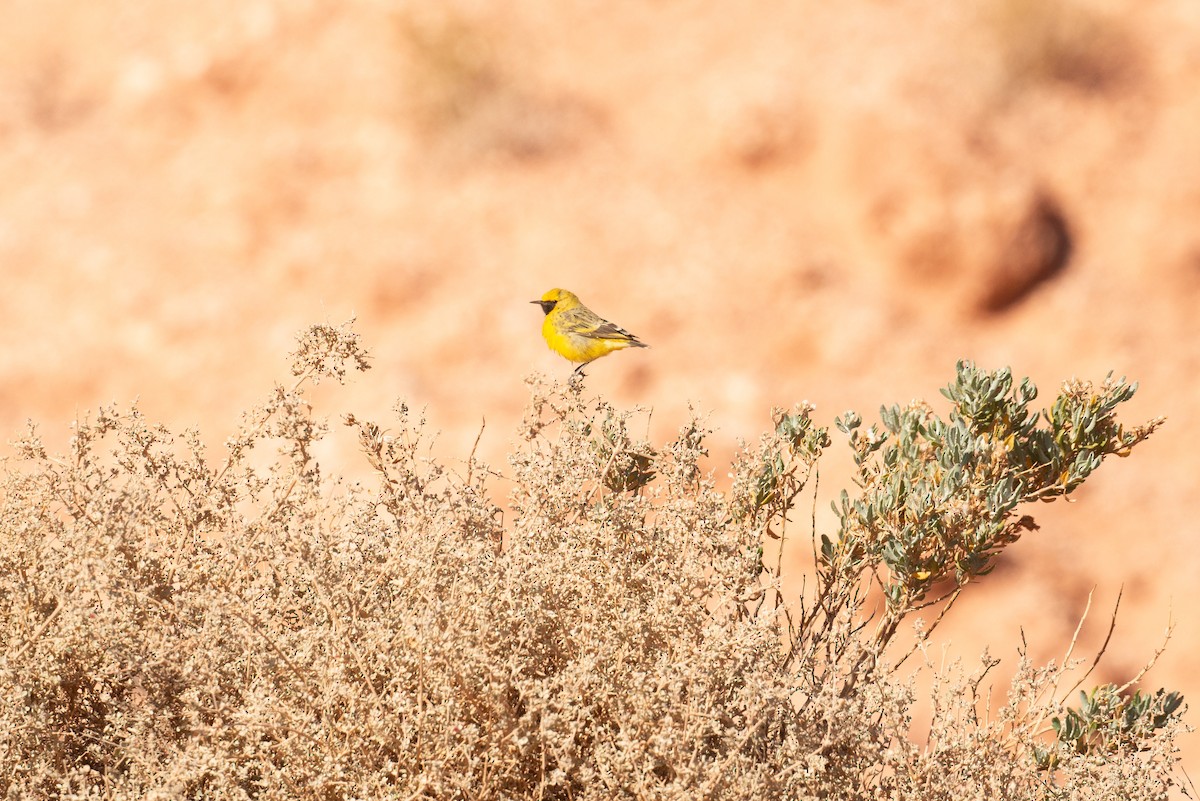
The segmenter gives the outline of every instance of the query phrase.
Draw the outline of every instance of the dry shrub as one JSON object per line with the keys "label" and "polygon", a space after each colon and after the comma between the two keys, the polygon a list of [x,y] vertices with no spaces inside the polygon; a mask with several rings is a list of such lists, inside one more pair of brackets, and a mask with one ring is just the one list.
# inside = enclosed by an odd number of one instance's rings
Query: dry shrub
{"label": "dry shrub", "polygon": [[[630,433],[637,416],[586,397],[578,379],[563,387],[534,380],[519,447],[510,459],[511,505],[503,510],[488,497],[494,471],[471,456],[452,470],[430,458],[422,423],[401,403],[390,430],[347,416],[378,476],[378,486],[360,487],[320,473],[310,447],[326,433],[303,398],[304,385],[368,363],[350,327],[316,326],[301,337],[291,388],[278,387],[247,419],[216,464],[195,433],[173,434],[131,411],[104,410],[78,425],[67,456],[50,457],[31,428],[4,474],[0,515],[0,624],[3,628],[0,786],[10,798],[759,799],[1163,798],[1174,773],[1178,711],[1161,697],[1133,710],[1137,698],[1115,691],[1063,719],[1062,666],[1023,664],[1000,716],[987,717],[978,690],[993,662],[935,676],[933,735],[922,744],[909,736],[914,684],[886,651],[890,635],[936,581],[957,574],[959,590],[1028,524],[1008,521],[1006,464],[1031,477],[1037,472],[1005,429],[1028,421],[986,416],[989,401],[1016,402],[1004,382],[954,401],[979,430],[942,507],[925,505],[915,471],[939,465],[938,439],[969,447],[937,427],[926,407],[884,412],[891,439],[906,455],[888,455],[887,434],[843,420],[862,470],[863,495],[848,499],[839,536],[818,541],[821,566],[800,598],[785,598],[763,543],[781,537],[829,439],[805,407],[777,413],[775,429],[738,457],[729,491],[718,491],[703,467],[705,422],[689,419],[672,442],[654,446]],[[1113,424],[1110,381],[1100,395],[1074,384],[1059,402],[1067,427],[1032,439],[1054,459],[1073,447],[1096,457],[1128,449],[1154,426],[1126,431]],[[1070,491],[1094,465],[1086,455],[1038,473],[1038,498]],[[863,604],[865,581],[878,580],[889,603],[876,621]],[[908,527],[898,546],[871,527],[880,522]],[[958,386],[998,377],[961,366]],[[970,514],[993,515],[995,526],[969,526]],[[911,533],[929,524],[945,547]],[[277,454],[257,465],[250,455],[271,445]],[[909,494],[902,503],[886,493],[890,481]]]}

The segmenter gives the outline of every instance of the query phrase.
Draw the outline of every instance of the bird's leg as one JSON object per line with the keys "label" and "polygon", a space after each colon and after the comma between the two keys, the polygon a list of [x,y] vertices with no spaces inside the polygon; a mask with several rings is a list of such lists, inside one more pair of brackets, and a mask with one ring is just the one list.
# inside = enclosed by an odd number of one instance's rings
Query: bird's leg
{"label": "bird's leg", "polygon": [[573,374],[576,374],[582,377],[586,377],[586,374],[582,372],[584,367],[589,363],[585,362],[580,364],[574,369]]}

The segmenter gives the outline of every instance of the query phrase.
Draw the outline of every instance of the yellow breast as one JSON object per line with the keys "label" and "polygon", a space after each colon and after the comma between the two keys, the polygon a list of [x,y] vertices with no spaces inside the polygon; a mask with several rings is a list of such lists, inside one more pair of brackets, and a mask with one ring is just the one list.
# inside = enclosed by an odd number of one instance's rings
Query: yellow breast
{"label": "yellow breast", "polygon": [[617,350],[630,347],[631,343],[626,340],[611,339],[590,337],[571,332],[561,332],[556,325],[556,312],[551,312],[544,320],[542,328],[543,336],[551,349],[570,361],[577,364],[587,363]]}

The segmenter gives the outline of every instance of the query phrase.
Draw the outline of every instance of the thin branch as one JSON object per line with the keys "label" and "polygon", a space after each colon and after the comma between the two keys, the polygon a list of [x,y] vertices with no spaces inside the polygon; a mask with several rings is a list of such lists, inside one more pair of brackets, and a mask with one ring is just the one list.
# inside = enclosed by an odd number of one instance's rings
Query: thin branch
{"label": "thin branch", "polygon": [[[1110,619],[1110,625],[1104,641],[1095,655],[1089,668],[1063,696],[1061,703],[1065,702],[1066,698],[1073,694],[1091,674],[1095,669],[1106,651],[1115,629],[1117,616],[1123,592],[1123,584],[1119,591]],[[1075,643],[1074,636],[1068,652],[1068,658]],[[1089,593],[1089,608],[1090,606],[1091,593]],[[1057,679],[1054,688],[1057,692]],[[1075,635],[1078,636],[1078,627]],[[1083,622],[1081,618],[1080,628]],[[1067,666],[1064,661],[1064,668]],[[1085,609],[1085,618],[1087,613]]]}
{"label": "thin branch", "polygon": [[612,452],[604,467],[600,472],[597,482],[588,493],[581,503],[572,522],[577,519],[579,514],[591,501],[597,492],[603,485],[604,478],[615,464],[615,459],[623,450],[614,443]]}
{"label": "thin branch", "polygon": [[30,638],[17,652],[11,659],[13,663],[18,662],[21,658],[32,646],[38,642],[41,636],[49,627],[57,617],[61,611],[64,605],[62,601],[56,598],[56,605],[54,609],[33,633]]}
{"label": "thin branch", "polygon": [[895,663],[894,667],[898,668],[919,648],[920,644],[928,638],[938,626],[950,609],[954,604],[962,591],[962,586],[942,597],[950,599],[941,610],[938,615],[928,629],[919,637],[910,650]]}
{"label": "thin branch", "polygon": [[481,426],[473,444],[467,463],[468,468],[467,475],[466,484],[470,485],[472,479],[474,467],[476,463],[476,452],[486,425],[486,419],[484,416],[481,420]]}
{"label": "thin branch", "polygon": [[1122,686],[1118,688],[1117,692],[1122,693],[1133,685],[1139,683],[1144,676],[1151,670],[1167,647],[1169,641],[1173,635],[1175,627],[1175,623],[1170,620],[1161,645],[1155,651],[1150,659],[1136,675]]}
{"label": "thin branch", "polygon": [[813,555],[814,565],[819,564],[819,555],[817,545],[816,514],[817,502],[819,491],[819,485],[820,473],[818,468],[814,470],[813,479],[814,486],[813,493],[813,498],[811,510],[811,526]]}
{"label": "thin branch", "polygon": [[265,640],[270,647],[281,660],[301,682],[304,686],[309,686],[309,682],[304,675],[275,642],[255,621],[235,610],[230,608],[229,613],[239,619],[253,631]]}

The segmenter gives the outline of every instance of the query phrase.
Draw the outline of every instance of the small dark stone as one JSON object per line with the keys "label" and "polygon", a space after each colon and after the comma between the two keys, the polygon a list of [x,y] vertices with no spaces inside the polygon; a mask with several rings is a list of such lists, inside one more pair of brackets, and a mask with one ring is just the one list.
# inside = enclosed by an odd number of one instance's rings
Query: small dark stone
{"label": "small dark stone", "polygon": [[1001,249],[979,298],[978,307],[985,312],[996,313],[1010,308],[1028,296],[1040,285],[1061,272],[1068,264],[1072,251],[1072,239],[1066,219],[1056,202],[1044,194],[1037,194],[1034,198],[1029,212],[1015,228],[1009,241]]}

